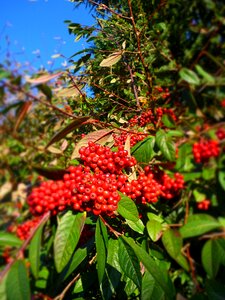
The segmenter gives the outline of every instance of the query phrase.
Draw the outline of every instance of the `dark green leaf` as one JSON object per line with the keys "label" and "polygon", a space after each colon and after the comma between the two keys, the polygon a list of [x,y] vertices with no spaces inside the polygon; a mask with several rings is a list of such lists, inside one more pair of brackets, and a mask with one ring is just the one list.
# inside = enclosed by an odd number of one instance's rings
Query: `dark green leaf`
{"label": "dark green leaf", "polygon": [[137,222],[139,219],[139,214],[136,206],[133,200],[121,193],[118,193],[121,195],[121,199],[118,204],[118,208],[117,210],[120,215],[126,219],[132,221]]}
{"label": "dark green leaf", "polygon": [[133,239],[123,236],[122,239],[131,246],[137,256],[142,263],[155,280],[158,285],[160,286],[167,296],[167,298],[173,300],[175,297],[175,290],[172,282],[167,272],[161,270],[158,266],[155,260],[143,249],[135,243]]}
{"label": "dark green leaf", "polygon": [[205,270],[210,278],[215,278],[218,272],[221,260],[220,254],[220,250],[219,248],[216,240],[208,240],[204,245],[202,249],[201,257],[202,259],[202,264]]}
{"label": "dark green leaf", "polygon": [[219,171],[218,176],[219,182],[222,188],[225,190],[225,171],[223,170],[224,171]]}
{"label": "dark green leaf", "polygon": [[171,257],[187,271],[189,271],[189,265],[185,257],[181,254],[181,250],[183,243],[182,238],[180,234],[177,230],[168,229],[163,233],[162,242],[166,250]]}
{"label": "dark green leaf", "polygon": [[224,300],[224,297],[225,285],[215,280],[210,280],[206,282],[206,288],[208,299],[217,300]]}
{"label": "dark green leaf", "polygon": [[155,137],[149,137],[144,140],[136,144],[131,150],[131,155],[135,157],[139,163],[149,163],[154,156],[155,154],[154,149],[155,141]]}
{"label": "dark green leaf", "polygon": [[174,128],[175,126],[175,124],[173,120],[169,115],[165,114],[162,116],[162,121],[165,126],[169,128]]}
{"label": "dark green leaf", "polygon": [[164,300],[165,298],[165,293],[162,288],[158,285],[152,275],[147,271],[146,270],[142,280],[142,281],[141,300],[151,300],[155,299],[160,300]]}
{"label": "dark green leaf", "polygon": [[8,274],[6,281],[6,288],[7,300],[29,300],[31,299],[31,295],[28,276],[27,270],[25,264],[25,262],[21,260],[17,260],[12,266]]}
{"label": "dark green leaf", "polygon": [[182,227],[181,227],[179,231],[180,231],[182,237],[185,238],[193,237],[198,236],[205,233],[221,227],[221,225],[216,219],[209,215],[205,214],[196,214],[194,215],[190,215],[188,219],[188,222]]}
{"label": "dark green leaf", "polygon": [[54,241],[54,259],[56,268],[58,272],[61,272],[71,258],[72,255],[79,240],[81,232],[82,232],[86,217],[86,212],[74,214],[70,211],[69,211],[60,219],[59,223]]}
{"label": "dark green leaf", "polygon": [[39,90],[48,98],[46,99],[51,99],[52,97],[52,92],[51,88],[47,85],[43,84],[41,84],[37,86],[38,90]]}
{"label": "dark green leaf", "polygon": [[122,269],[126,275],[128,277],[136,284],[139,289],[141,288],[141,279],[140,264],[138,259],[134,252],[134,251],[127,243],[122,240],[124,239],[119,239],[119,257],[120,265]]}
{"label": "dark green leaf", "polygon": [[22,241],[19,238],[12,234],[7,232],[0,232],[0,246],[13,246],[17,247],[18,245],[18,247],[22,245]]}
{"label": "dark green leaf", "polygon": [[89,118],[90,117],[82,117],[78,118],[73,121],[68,125],[54,135],[51,140],[50,140],[46,146],[46,149],[51,145],[56,142],[65,137],[66,137],[67,134],[71,132],[77,128],[78,128],[84,124]]}
{"label": "dark green leaf", "polygon": [[38,276],[40,265],[40,261],[41,245],[42,233],[44,225],[43,223],[37,230],[30,243],[29,248],[29,259],[31,267],[32,272],[36,279]]}
{"label": "dark green leaf", "polygon": [[48,179],[55,180],[62,180],[64,175],[69,172],[64,169],[55,168],[51,167],[47,168],[36,166],[32,166],[33,169],[39,174],[43,176]]}
{"label": "dark green leaf", "polygon": [[99,282],[101,285],[104,276],[106,263],[107,254],[108,244],[108,236],[106,227],[99,217],[99,219],[97,221],[96,228],[95,239],[96,243],[97,261],[97,270]]}
{"label": "dark green leaf", "polygon": [[175,145],[172,140],[171,137],[168,136],[165,131],[160,129],[160,130],[157,131],[156,136],[156,143],[159,148],[166,159],[170,161],[174,161],[175,159]]}

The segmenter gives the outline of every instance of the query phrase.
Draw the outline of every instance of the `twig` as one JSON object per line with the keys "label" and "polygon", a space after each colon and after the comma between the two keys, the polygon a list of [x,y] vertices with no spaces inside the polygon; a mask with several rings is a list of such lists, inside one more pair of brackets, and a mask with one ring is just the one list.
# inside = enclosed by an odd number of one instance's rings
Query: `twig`
{"label": "twig", "polygon": [[22,246],[20,248],[16,254],[15,258],[8,263],[5,268],[0,274],[0,282],[2,281],[4,277],[10,269],[15,262],[21,257],[21,255],[24,251],[32,239],[37,230],[40,226],[41,225],[45,223],[49,218],[50,214],[48,211],[46,214],[44,214],[40,220],[32,230],[29,236],[24,242]]}
{"label": "twig", "polygon": [[137,29],[134,18],[131,2],[131,0],[127,0],[128,2],[129,9],[131,18],[132,24],[136,38],[137,42],[138,51],[141,62],[144,68],[145,74],[146,76],[149,93],[151,94],[152,90],[152,78],[147,65],[145,63],[142,53],[141,47],[140,34]]}
{"label": "twig", "polygon": [[225,231],[217,233],[206,234],[200,237],[199,240],[206,239],[213,239],[222,238],[220,237],[224,238],[225,236]]}
{"label": "twig", "polygon": [[90,3],[95,5],[99,7],[100,8],[107,10],[113,14],[117,15],[119,17],[125,19],[129,19],[130,21],[130,17],[127,17],[120,14],[110,8],[104,4],[100,3],[100,4],[92,0],[88,0],[89,2]]}
{"label": "twig", "polygon": [[109,228],[110,232],[112,232],[118,239],[119,237],[119,236],[123,235],[119,232],[118,232],[111,227],[101,215],[99,215],[100,218],[107,227]]}
{"label": "twig", "polygon": [[[79,274],[76,275],[68,284],[62,292],[62,293],[55,297],[53,300],[62,300],[70,288],[81,276],[80,272]],[[88,262],[90,266],[93,263],[97,255],[96,253],[95,256]]]}
{"label": "twig", "polygon": [[72,118],[76,118],[78,117],[73,115],[61,109],[56,106],[46,102],[30,93],[26,91],[21,87],[10,84],[6,82],[4,82],[4,85],[11,89],[15,90],[13,91],[21,92],[29,98],[30,98],[44,105],[53,109],[54,110],[56,110],[62,114]]}

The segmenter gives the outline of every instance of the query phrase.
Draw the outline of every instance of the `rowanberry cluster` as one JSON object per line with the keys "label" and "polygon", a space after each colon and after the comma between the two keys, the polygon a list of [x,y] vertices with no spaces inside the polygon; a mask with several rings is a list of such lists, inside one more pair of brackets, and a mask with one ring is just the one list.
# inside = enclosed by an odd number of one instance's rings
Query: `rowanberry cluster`
{"label": "rowanberry cluster", "polygon": [[89,166],[94,172],[98,172],[100,170],[106,173],[114,174],[118,174],[122,173],[122,169],[133,166],[137,163],[135,158],[128,156],[128,151],[124,149],[123,145],[118,147],[118,151],[114,152],[108,147],[97,144],[93,142],[89,142],[88,146],[85,147],[81,147],[79,151],[80,157],[83,161],[85,166]]}
{"label": "rowanberry cluster", "polygon": [[80,148],[80,158],[84,161],[84,165],[70,166],[64,175],[62,180],[42,182],[39,187],[35,187],[28,197],[27,201],[30,207],[30,212],[35,216],[39,216],[49,211],[54,215],[61,211],[68,209],[91,212],[96,215],[103,214],[110,216],[117,210],[118,204],[121,198],[119,191],[144,204],[158,201],[160,196],[169,199],[177,195],[184,184],[182,175],[176,173],[173,180],[162,171],[153,173],[148,166],[145,168],[145,172],[140,173],[137,180],[128,181],[128,176],[123,173],[123,168],[135,166],[136,162],[135,158],[128,156],[128,152],[121,146],[118,147],[118,151],[114,152],[108,147],[103,146],[90,142],[88,146]]}
{"label": "rowanberry cluster", "polygon": [[114,146],[122,146],[124,145],[126,141],[128,136],[130,135],[130,146],[132,147],[137,143],[140,141],[142,141],[146,136],[142,134],[137,133],[133,134],[126,133],[122,133],[120,134],[113,134],[114,141]]}
{"label": "rowanberry cluster", "polygon": [[[158,92],[161,98],[166,99],[170,98],[171,95],[168,88],[164,88],[160,86],[155,86],[154,88],[154,92],[152,93],[156,94]],[[157,98],[160,98],[155,96],[153,97],[156,101]]]}
{"label": "rowanberry cluster", "polygon": [[221,127],[217,129],[216,134],[218,139],[221,140],[225,139],[225,128]]}
{"label": "rowanberry cluster", "polygon": [[202,201],[197,203],[197,208],[201,210],[208,210],[211,204],[210,200],[206,199]]}
{"label": "rowanberry cluster", "polygon": [[179,173],[175,173],[173,178],[169,177],[167,174],[162,171],[151,171],[150,167],[146,167],[144,172],[140,173],[137,180],[134,180],[130,182],[125,182],[124,186],[122,187],[120,191],[128,196],[133,199],[137,199],[137,200],[144,204],[157,202],[160,197],[167,199],[171,199],[178,195],[180,191],[184,188],[184,182],[183,175]]}
{"label": "rowanberry cluster", "polygon": [[214,140],[201,140],[201,141],[197,143],[197,142],[193,144],[192,152],[193,152],[195,162],[198,163],[203,163],[209,161],[210,158],[212,157],[216,157],[219,155],[220,151],[218,141]]}
{"label": "rowanberry cluster", "polygon": [[[173,109],[164,108],[162,107],[158,107],[155,111],[155,113],[153,113],[153,111],[151,109],[147,111],[142,113],[139,117],[135,116],[129,120],[129,123],[131,127],[137,125],[138,125],[141,127],[143,127],[150,123],[155,124],[156,124],[160,121],[159,120],[161,121],[162,116],[166,114],[167,115],[168,115],[175,121],[177,121],[177,117],[174,112]],[[160,124],[161,126],[161,123]]]}
{"label": "rowanberry cluster", "polygon": [[16,231],[16,235],[22,240],[26,240],[30,235],[32,228],[34,228],[37,224],[39,222],[39,218],[36,218],[29,220],[23,223],[18,225]]}

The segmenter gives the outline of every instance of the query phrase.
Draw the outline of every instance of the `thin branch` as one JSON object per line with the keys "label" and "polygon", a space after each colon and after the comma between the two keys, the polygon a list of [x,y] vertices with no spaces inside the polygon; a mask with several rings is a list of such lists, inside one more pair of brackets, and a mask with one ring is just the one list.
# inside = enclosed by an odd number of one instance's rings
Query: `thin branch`
{"label": "thin branch", "polygon": [[34,235],[40,226],[46,222],[49,218],[50,214],[48,211],[46,214],[44,214],[40,220],[31,231],[30,235],[29,236],[24,242],[22,246],[21,246],[16,254],[15,258],[14,258],[7,264],[5,268],[0,274],[0,282],[2,281],[4,277],[10,269],[15,262],[23,255],[23,253],[28,245],[32,239]]}
{"label": "thin branch", "polygon": [[129,9],[131,18],[132,24],[136,38],[137,42],[138,51],[141,62],[144,68],[145,74],[146,76],[149,93],[151,94],[152,90],[152,78],[147,65],[145,63],[142,53],[141,47],[140,34],[138,30],[137,29],[134,18],[132,7],[131,0],[127,0],[128,2]]}
{"label": "thin branch", "polygon": [[61,109],[56,106],[44,101],[36,96],[26,91],[21,87],[10,84],[6,82],[4,82],[4,85],[9,88],[15,91],[20,92],[21,92],[29,98],[33,99],[33,100],[38,102],[44,105],[53,109],[54,110],[56,110],[62,114],[72,118],[76,118],[78,117],[73,115]]}
{"label": "thin branch", "polygon": [[107,10],[111,13],[116,15],[117,16],[121,18],[130,20],[130,17],[127,17],[120,14],[115,11],[104,4],[100,3],[100,4],[92,0],[88,0],[89,2],[90,3],[95,5],[99,7],[99,9],[103,9]]}
{"label": "thin branch", "polygon": [[[65,288],[60,295],[56,296],[53,300],[62,300],[65,296],[68,291],[71,287],[81,276],[80,272],[79,274],[76,275],[68,284]],[[95,255],[88,263],[90,266],[93,263],[96,258],[97,254],[95,254]]]}
{"label": "thin branch", "polygon": [[119,236],[123,235],[119,232],[113,229],[100,214],[99,216],[100,218],[107,227],[109,228],[110,232],[112,232],[118,239],[119,237]]}

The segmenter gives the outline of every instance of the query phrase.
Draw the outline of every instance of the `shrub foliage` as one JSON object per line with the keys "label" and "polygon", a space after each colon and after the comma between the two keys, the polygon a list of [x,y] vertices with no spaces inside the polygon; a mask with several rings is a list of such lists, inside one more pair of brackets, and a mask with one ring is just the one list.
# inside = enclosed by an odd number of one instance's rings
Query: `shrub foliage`
{"label": "shrub foliage", "polygon": [[83,1],[94,15],[95,24],[91,27],[65,20],[71,35],[78,41],[82,38],[87,41],[88,47],[70,56],[68,68],[52,73],[42,70],[36,74],[28,74],[12,68],[9,61],[2,63],[0,70],[1,119],[0,184],[0,209],[2,217],[0,224],[0,254],[1,258],[0,299],[28,299],[194,299],[224,299],[225,292],[225,215],[224,204],[225,182],[225,85],[224,3],[218,0],[188,1],[181,0],[155,1],[129,0],[111,1],[73,0],[77,8]]}

